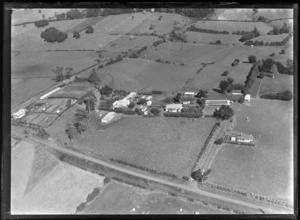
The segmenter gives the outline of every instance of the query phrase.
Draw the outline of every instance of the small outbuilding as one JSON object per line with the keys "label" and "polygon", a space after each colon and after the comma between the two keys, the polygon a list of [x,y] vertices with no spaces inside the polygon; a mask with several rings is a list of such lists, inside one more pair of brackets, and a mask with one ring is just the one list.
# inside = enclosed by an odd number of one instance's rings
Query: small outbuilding
{"label": "small outbuilding", "polygon": [[18,119],[24,117],[27,111],[26,109],[20,109],[19,111],[14,113],[13,116],[14,119]]}
{"label": "small outbuilding", "polygon": [[102,118],[101,122],[103,123],[107,123],[111,121],[116,115],[116,113],[114,112],[110,112]]}
{"label": "small outbuilding", "polygon": [[181,112],[183,108],[183,105],[181,104],[168,104],[167,106],[166,104],[165,110],[168,112]]}
{"label": "small outbuilding", "polygon": [[250,94],[246,94],[244,98],[245,101],[249,101],[250,103],[251,98]]}

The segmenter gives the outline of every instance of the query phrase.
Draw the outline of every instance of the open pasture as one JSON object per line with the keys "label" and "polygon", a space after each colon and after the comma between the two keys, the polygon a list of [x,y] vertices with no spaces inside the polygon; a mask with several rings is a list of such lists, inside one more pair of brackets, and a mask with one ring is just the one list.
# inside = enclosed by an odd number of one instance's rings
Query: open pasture
{"label": "open pasture", "polygon": [[[130,33],[135,34],[145,34],[145,33],[149,34],[155,32],[159,35],[164,35],[170,33],[174,28],[174,23],[177,22],[182,25],[187,24],[191,21],[189,19],[178,14],[162,13],[153,13],[145,19],[130,32]],[[153,25],[153,29],[151,30],[149,29],[151,25]],[[161,20],[157,19],[161,16],[162,16]]]}
{"label": "open pasture", "polygon": [[189,43],[205,43],[209,44],[209,43],[213,42],[213,43],[220,39],[221,43],[222,44],[233,44],[235,43],[240,44],[239,40],[241,36],[239,35],[218,34],[214,34],[197,32],[196,32],[190,31],[186,33],[187,35],[187,39]]}
{"label": "open pasture", "polygon": [[288,26],[292,27],[291,29],[293,33],[293,26],[294,28],[293,23],[294,22],[293,18],[289,18],[291,19],[285,19],[270,21],[268,24],[269,26],[282,28],[285,22]]}
{"label": "open pasture", "polygon": [[55,74],[51,70],[57,67],[62,67],[66,68],[69,67],[74,69],[74,72],[77,72],[94,64],[95,64],[94,59],[97,57],[95,53],[91,52],[25,52],[18,56],[13,59],[11,64],[12,76],[12,97],[11,101],[13,106],[22,102],[37,94],[46,89],[52,86],[56,83],[54,80]]}
{"label": "open pasture", "polygon": [[[81,99],[87,96],[93,89],[92,87],[84,86],[77,86],[73,84],[69,84],[71,85],[66,86],[61,90],[57,92],[56,92],[49,96],[49,98],[66,98]],[[76,84],[80,84],[82,83],[78,83]]]}
{"label": "open pasture", "polygon": [[275,93],[280,92],[286,90],[290,90],[293,94],[293,76],[291,75],[281,74],[278,74],[274,75],[274,78],[264,77],[264,79],[262,81],[259,92],[259,96],[262,95],[271,93]]}
{"label": "open pasture", "polygon": [[253,19],[253,11],[252,9],[242,8],[228,8],[224,9],[218,8],[220,9],[215,9],[215,11],[210,17],[210,19],[215,20],[228,20],[245,21],[252,21]]}
{"label": "open pasture", "polygon": [[[198,203],[194,203],[178,198],[173,197],[164,193],[154,191],[154,192],[135,187],[125,184],[114,181],[111,181],[101,192],[97,198],[88,205],[81,214],[151,214],[193,214],[198,211],[201,214],[226,214],[229,212],[223,212],[219,210],[211,209],[209,207],[205,207]],[[134,207],[135,211],[131,212]],[[182,212],[179,211],[182,209]]]}
{"label": "open pasture", "polygon": [[266,35],[260,36],[252,39],[250,40],[254,42],[257,41],[263,41],[265,43],[270,42],[268,43],[275,42],[280,42],[285,39],[288,35],[289,34],[281,34],[277,35]]}
{"label": "open pasture", "polygon": [[209,118],[202,118],[198,120],[174,118],[170,119],[165,117],[153,118],[130,117],[121,119],[117,122],[111,125],[104,131],[97,130],[92,127],[81,137],[77,136],[76,144],[72,146],[81,150],[84,144],[87,150],[108,158],[114,158],[121,161],[150,169],[173,174],[180,176],[190,175],[190,171],[205,141],[216,121],[215,119]]}
{"label": "open pasture", "polygon": [[204,29],[222,31],[227,31],[231,33],[235,31],[249,31],[247,32],[253,31],[254,27],[256,27],[261,34],[267,34],[272,28],[262,22],[248,22],[230,21],[199,21],[195,23],[196,27]]}
{"label": "open pasture", "polygon": [[89,26],[93,26],[97,24],[99,22],[105,18],[106,17],[97,16],[99,17],[94,17],[81,19],[77,19],[77,20],[81,20],[82,21],[69,29],[66,29],[66,32],[73,33],[75,31],[80,32],[84,30]]}
{"label": "open pasture", "polygon": [[258,13],[255,14],[256,17],[262,16],[269,19],[269,20],[278,19],[282,19],[293,18],[293,9],[283,9],[277,8],[275,9],[258,9]]}
{"label": "open pasture", "polygon": [[[212,168],[212,172],[208,181],[223,185],[232,187],[259,194],[291,202],[293,201],[293,147],[293,102],[288,102],[272,100],[252,99],[250,105],[242,106],[237,103],[233,107],[237,118],[237,122],[234,130],[244,132],[253,135],[257,142],[256,147],[249,147],[245,146],[237,147],[237,145],[224,145],[215,158]],[[246,121],[246,117],[250,117],[250,121]]]}
{"label": "open pasture", "polygon": [[100,78],[102,80],[110,81],[111,86],[115,89],[123,89],[127,91],[138,91],[142,89],[145,91],[157,90],[168,91],[176,91],[184,85],[185,81],[192,77],[194,73],[187,68],[183,66],[168,64],[159,63],[152,61],[144,59],[127,59],[112,65],[108,66],[101,69],[97,71]]}
{"label": "open pasture", "polygon": [[28,114],[25,118],[25,121],[28,123],[39,125],[45,128],[49,127],[49,125],[60,115],[56,114],[38,113],[30,113],[32,114]]}

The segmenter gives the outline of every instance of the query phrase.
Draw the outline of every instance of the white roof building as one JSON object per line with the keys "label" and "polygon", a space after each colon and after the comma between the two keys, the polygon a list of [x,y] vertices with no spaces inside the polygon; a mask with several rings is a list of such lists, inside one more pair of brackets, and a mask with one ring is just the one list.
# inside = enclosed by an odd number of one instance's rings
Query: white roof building
{"label": "white roof building", "polygon": [[13,114],[13,118],[16,119],[22,118],[24,115],[25,117],[25,115],[27,111],[26,109],[19,109],[19,111],[14,113]]}
{"label": "white roof building", "polygon": [[137,93],[135,92],[131,92],[131,93],[127,95],[124,99],[125,101],[125,99],[130,100],[134,99],[137,95]]}
{"label": "white roof building", "polygon": [[51,95],[52,94],[60,90],[61,90],[61,88],[57,88],[53,90],[40,97],[40,99],[44,99]]}
{"label": "white roof building", "polygon": [[195,96],[196,94],[196,92],[184,92],[184,95],[187,96]]}
{"label": "white roof building", "polygon": [[147,98],[146,96],[146,100],[151,100],[152,98],[152,96],[148,96]]}
{"label": "white roof building", "polygon": [[116,115],[116,113],[114,112],[110,112],[102,118],[101,122],[103,123],[107,123],[111,121]]}
{"label": "white roof building", "polygon": [[251,99],[251,98],[250,94],[246,94],[244,98],[245,101],[250,101]]}
{"label": "white roof building", "polygon": [[205,103],[205,105],[230,105],[231,101],[230,103],[230,100],[206,100]]}
{"label": "white roof building", "polygon": [[168,104],[167,106],[166,104],[165,110],[169,112],[181,112],[182,108],[183,110],[183,105],[181,104]]}
{"label": "white roof building", "polygon": [[147,101],[146,105],[147,103],[147,107],[148,106],[152,105],[152,101],[150,100],[148,101]]}
{"label": "white roof building", "polygon": [[118,100],[113,103],[113,109],[118,108],[128,107],[128,106],[130,102],[128,99],[121,99],[123,100]]}

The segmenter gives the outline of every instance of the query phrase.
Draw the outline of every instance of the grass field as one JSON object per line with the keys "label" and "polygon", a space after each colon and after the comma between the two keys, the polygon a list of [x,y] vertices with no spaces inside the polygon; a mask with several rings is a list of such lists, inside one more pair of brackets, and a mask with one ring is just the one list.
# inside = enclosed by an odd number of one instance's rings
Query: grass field
{"label": "grass field", "polygon": [[267,18],[271,20],[276,19],[280,19],[293,18],[293,9],[283,9],[277,8],[279,9],[258,9],[258,13],[256,15],[257,17],[262,16]]}
{"label": "grass field", "polygon": [[259,92],[259,95],[262,95],[270,93],[275,93],[280,92],[286,90],[291,90],[289,91],[293,92],[293,76],[289,75],[281,74],[276,74],[273,79],[268,77],[265,77],[262,81]]}
{"label": "grass field", "polygon": [[293,17],[292,15],[290,19],[286,19],[276,20],[269,22],[268,25],[274,27],[280,27],[280,28],[285,24],[283,23],[287,23],[288,26],[292,27],[291,29],[293,32],[293,25],[294,21],[292,17]]}
{"label": "grass field", "polygon": [[[105,131],[97,130],[92,126],[82,137],[78,136],[74,147],[81,149],[85,146],[87,151],[94,152],[108,158],[115,158],[122,161],[158,171],[171,173],[180,176],[189,175],[192,167],[207,137],[215,123],[215,119],[209,119],[207,118],[193,121],[192,119],[171,119],[163,117],[159,118],[142,118],[134,117],[132,118],[124,118],[115,123],[110,125]],[[62,130],[65,127],[59,128],[55,123],[51,126],[57,130],[58,135],[65,135]],[[60,130],[62,134],[59,134]]]}
{"label": "grass field", "polygon": [[192,43],[196,42],[197,43],[206,43],[208,44],[212,42],[217,42],[215,41],[220,40],[222,44],[231,44],[235,43],[240,44],[239,40],[241,36],[240,35],[236,35],[218,34],[214,34],[206,33],[194,32],[190,31],[188,32],[187,33],[187,38],[188,42]]}
{"label": "grass field", "polygon": [[12,97],[11,101],[13,106],[22,102],[56,83],[53,79],[55,75],[51,70],[57,67],[62,67],[66,68],[69,67],[73,68],[75,72],[79,71],[95,63],[94,60],[97,57],[95,53],[91,52],[25,52],[19,55],[12,60],[11,68],[12,72]]}
{"label": "grass field", "polygon": [[144,59],[127,59],[112,65],[103,68],[97,71],[99,76],[101,80],[109,80],[112,87],[116,89],[124,89],[128,91],[138,91],[142,89],[146,91],[156,90],[169,91],[176,91],[180,88],[184,86],[185,81],[192,77],[194,73],[187,68],[181,66],[170,64],[159,63],[152,61]]}
{"label": "grass field", "polygon": [[[194,203],[177,198],[172,197],[166,194],[158,192],[153,192],[112,181],[107,185],[99,195],[92,203],[87,206],[81,214],[193,214],[198,211],[201,214],[228,214],[228,213],[219,211],[202,206],[198,203]],[[134,207],[136,211],[131,211]],[[182,212],[179,210],[182,209]]]}
{"label": "grass field", "polygon": [[[214,162],[211,175],[209,181],[219,184],[229,186],[251,192],[292,202],[293,182],[293,153],[292,136],[293,128],[292,124],[293,102],[274,101],[272,100],[252,99],[250,106],[243,106],[238,109],[234,108],[237,119],[237,123],[234,129],[243,132],[253,134],[257,141],[257,145],[255,148],[249,147],[236,147],[236,145],[224,145],[217,155]],[[246,117],[250,118],[249,122],[246,121]]]}
{"label": "grass field", "polygon": [[251,9],[243,8],[236,9],[230,8],[226,9],[216,9],[214,13],[210,17],[210,19],[223,20],[229,20],[246,21],[251,21],[253,18],[253,10]]}
{"label": "grass field", "polygon": [[266,25],[265,23],[261,22],[241,22],[223,21],[199,21],[195,23],[195,26],[199,28],[212,30],[223,31],[227,31],[230,33],[234,32],[235,31],[251,31],[256,27],[261,34],[267,34],[272,28]]}
{"label": "grass field", "polygon": [[99,22],[105,18],[106,17],[97,16],[99,17],[94,17],[83,19],[82,20],[82,21],[75,26],[74,26],[71,28],[66,30],[66,32],[73,33],[75,31],[79,32],[83,31],[87,27],[91,25],[92,26],[96,25]]}
{"label": "grass field", "polygon": [[275,42],[280,42],[285,39],[288,35],[289,34],[281,34],[277,35],[266,35],[260,36],[256,38],[251,39],[251,41],[255,42],[256,40],[259,41],[263,41],[265,43],[270,42],[268,43]]}
{"label": "grass field", "polygon": [[103,177],[87,172],[75,167],[57,161],[52,155],[48,153],[42,148],[33,149],[35,147],[25,142],[20,142],[12,151],[12,188],[12,198],[11,202],[12,214],[74,214],[76,210],[77,205],[85,200],[87,195],[96,187],[101,187],[103,183]]}

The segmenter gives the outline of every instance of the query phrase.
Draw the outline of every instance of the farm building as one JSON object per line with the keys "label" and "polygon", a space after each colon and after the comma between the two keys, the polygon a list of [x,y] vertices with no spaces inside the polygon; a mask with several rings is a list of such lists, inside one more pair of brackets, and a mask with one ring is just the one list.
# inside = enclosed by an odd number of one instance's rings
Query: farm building
{"label": "farm building", "polygon": [[119,108],[128,107],[128,106],[130,102],[129,100],[124,98],[125,99],[115,101],[113,104],[113,110],[115,108]]}
{"label": "farm building", "polygon": [[241,90],[234,90],[230,93],[233,95],[242,95]]}
{"label": "farm building", "polygon": [[198,93],[194,92],[184,92],[183,95],[189,97],[193,97]]}
{"label": "farm building", "polygon": [[146,100],[151,100],[152,98],[152,96],[148,96],[147,98],[146,96]]}
{"label": "farm building", "polygon": [[183,101],[182,104],[184,105],[188,105],[192,103],[189,101]]}
{"label": "farm building", "polygon": [[53,90],[40,97],[40,99],[44,99],[51,95],[52,94],[60,90],[61,90],[61,88],[57,88]]}
{"label": "farm building", "polygon": [[148,101],[147,101],[146,105],[147,103],[147,107],[148,106],[152,105],[152,101],[150,100]]}
{"label": "farm building", "polygon": [[20,109],[20,110],[14,113],[13,116],[14,119],[18,119],[23,117],[23,115],[24,117],[27,111],[26,109]]}
{"label": "farm building", "polygon": [[103,123],[107,123],[111,121],[116,115],[116,113],[114,112],[110,112],[102,118],[101,122]]}
{"label": "farm building", "polygon": [[249,135],[247,134],[242,133],[237,136],[231,136],[230,139],[231,141],[235,141],[243,143],[249,143],[253,141],[254,140],[252,135]]}
{"label": "farm building", "polygon": [[133,101],[133,100],[137,95],[137,93],[136,92],[132,92],[126,96],[123,100],[126,100]]}
{"label": "farm building", "polygon": [[181,104],[168,104],[167,106],[166,104],[165,111],[172,112],[181,112],[183,108],[183,105]]}
{"label": "farm building", "polygon": [[251,99],[251,98],[250,94],[246,94],[244,98],[245,101],[250,101]]}
{"label": "farm building", "polygon": [[231,101],[229,100],[206,100],[205,103],[205,105],[220,105],[218,106],[225,105],[230,105],[231,103]]}
{"label": "farm building", "polygon": [[143,112],[145,112],[147,110],[147,106],[140,106],[137,108]]}

